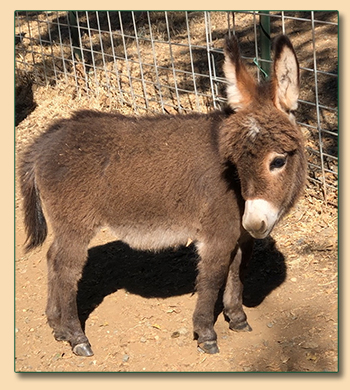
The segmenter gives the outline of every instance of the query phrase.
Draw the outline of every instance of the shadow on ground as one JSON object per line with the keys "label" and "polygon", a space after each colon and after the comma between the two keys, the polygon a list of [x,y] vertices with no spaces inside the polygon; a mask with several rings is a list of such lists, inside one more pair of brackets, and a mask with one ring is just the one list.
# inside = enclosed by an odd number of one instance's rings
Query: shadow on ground
{"label": "shadow on ground", "polygon": [[[147,298],[155,297],[164,298],[191,293],[195,292],[195,281],[197,273],[197,267],[198,257],[194,245],[161,251],[156,253],[148,251],[141,251],[132,249],[127,245],[119,241],[115,241],[104,245],[94,247],[89,250],[88,259],[78,286],[78,299],[79,315],[83,325],[90,314],[103,300],[107,296],[122,288],[132,293]],[[264,240],[256,240],[253,256],[249,264],[244,282],[243,302],[245,306],[252,307],[259,305],[269,293],[284,281],[286,274],[286,268],[283,254],[276,249],[274,240],[270,237]]]}

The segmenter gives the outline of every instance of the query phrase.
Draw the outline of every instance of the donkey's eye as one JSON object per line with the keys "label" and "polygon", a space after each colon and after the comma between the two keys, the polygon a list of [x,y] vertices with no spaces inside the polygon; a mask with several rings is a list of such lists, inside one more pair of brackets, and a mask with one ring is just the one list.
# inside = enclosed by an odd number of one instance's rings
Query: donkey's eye
{"label": "donkey's eye", "polygon": [[286,157],[275,157],[270,164],[270,170],[279,169],[283,167],[285,165],[286,161]]}

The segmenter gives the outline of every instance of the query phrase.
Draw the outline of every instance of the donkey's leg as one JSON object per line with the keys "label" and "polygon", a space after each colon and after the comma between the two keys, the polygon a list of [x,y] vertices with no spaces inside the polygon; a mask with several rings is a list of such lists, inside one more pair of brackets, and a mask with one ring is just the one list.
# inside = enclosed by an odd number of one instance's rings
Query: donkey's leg
{"label": "donkey's leg", "polygon": [[54,265],[56,257],[57,251],[57,245],[55,240],[51,245],[47,253],[48,282],[47,303],[46,310],[46,314],[49,325],[53,329],[54,333],[54,337],[58,340],[65,340],[64,335],[60,336],[59,332],[61,325],[61,311],[60,302],[59,298],[60,294],[58,289],[56,273]]}
{"label": "donkey's leg", "polygon": [[194,335],[197,340],[199,349],[207,353],[213,354],[219,352],[217,345],[217,336],[214,330],[214,310],[218,295],[220,290],[224,284],[228,273],[231,251],[226,249],[220,251],[211,245],[200,243],[197,247],[201,259],[198,266],[197,287],[196,291],[198,295],[196,307],[193,316]]}
{"label": "donkey's leg", "polygon": [[231,330],[240,331],[251,331],[252,329],[247,321],[247,317],[243,309],[242,303],[243,283],[242,283],[247,263],[251,256],[253,245],[253,240],[249,238],[244,243],[240,243],[236,253],[230,266],[229,272],[226,283],[223,300],[224,304],[224,314],[229,320],[229,326]]}
{"label": "donkey's leg", "polygon": [[72,238],[65,240],[61,237],[56,239],[50,248],[47,256],[48,262],[48,299],[46,311],[49,324],[53,329],[56,340],[64,340],[69,341],[75,354],[82,356],[93,356],[90,344],[82,329],[78,316],[77,304],[76,300],[77,292],[77,285],[82,273],[82,270],[87,258],[87,244],[81,244],[82,240]]}

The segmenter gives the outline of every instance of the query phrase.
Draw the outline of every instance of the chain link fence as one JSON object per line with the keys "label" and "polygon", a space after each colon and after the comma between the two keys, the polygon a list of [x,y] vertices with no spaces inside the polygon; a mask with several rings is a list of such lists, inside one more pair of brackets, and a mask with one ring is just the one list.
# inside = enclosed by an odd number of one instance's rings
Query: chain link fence
{"label": "chain link fence", "polygon": [[278,34],[285,33],[290,37],[297,53],[301,69],[301,89],[297,119],[306,139],[309,169],[309,187],[315,195],[337,206],[338,165],[338,13],[334,11],[273,11],[228,12],[210,11],[136,11],[41,11],[15,11],[15,63],[16,79],[29,78],[34,84],[54,86],[61,81],[74,86],[75,94],[93,96],[101,100],[104,108],[113,110],[126,107],[133,113],[184,113],[192,111],[205,112],[222,106],[225,102],[225,80],[222,73],[224,37],[228,34],[236,34],[239,40],[242,53],[250,69],[260,80],[268,76],[271,61],[270,56],[271,40]]}

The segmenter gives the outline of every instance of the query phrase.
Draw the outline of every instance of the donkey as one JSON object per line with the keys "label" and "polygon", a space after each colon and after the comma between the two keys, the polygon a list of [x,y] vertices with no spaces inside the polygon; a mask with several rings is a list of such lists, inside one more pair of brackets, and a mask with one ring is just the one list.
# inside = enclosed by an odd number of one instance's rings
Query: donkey
{"label": "donkey", "polygon": [[273,69],[270,81],[258,84],[247,70],[240,56],[236,37],[226,38],[224,70],[227,81],[228,108],[205,114],[196,113],[185,115],[161,115],[150,117],[130,117],[115,113],[105,113],[88,110],[75,112],[71,118],[55,121],[24,153],[19,166],[19,172],[27,236],[26,251],[42,245],[47,235],[47,226],[44,213],[49,217],[54,237],[47,254],[48,274],[48,297],[46,314],[56,340],[68,340],[75,355],[93,356],[92,348],[79,322],[76,300],[78,281],[87,258],[88,244],[101,227],[109,226],[119,239],[137,249],[157,250],[186,244],[189,238],[194,242],[199,258],[196,290],[198,297],[193,316],[193,332],[199,349],[207,353],[219,353],[214,325],[214,306],[222,289],[224,313],[231,329],[237,331],[251,331],[242,306],[242,286],[240,268],[251,256],[254,238],[262,239],[268,236],[275,225],[290,209],[302,191],[305,179],[306,166],[302,134],[296,125],[293,113],[296,108],[299,90],[299,65],[292,45],[288,37],[282,35],[275,40]]}

